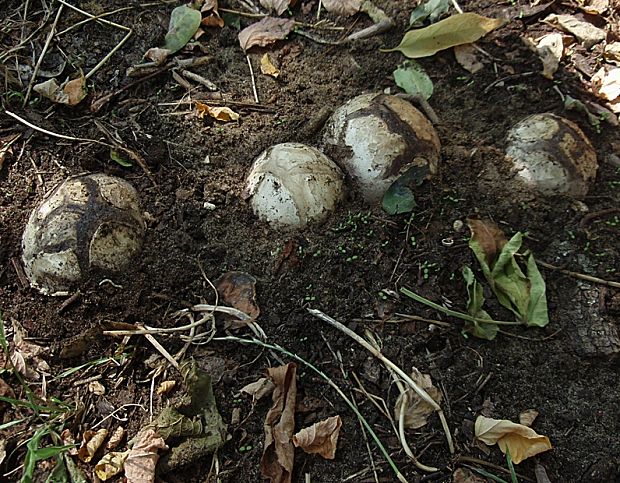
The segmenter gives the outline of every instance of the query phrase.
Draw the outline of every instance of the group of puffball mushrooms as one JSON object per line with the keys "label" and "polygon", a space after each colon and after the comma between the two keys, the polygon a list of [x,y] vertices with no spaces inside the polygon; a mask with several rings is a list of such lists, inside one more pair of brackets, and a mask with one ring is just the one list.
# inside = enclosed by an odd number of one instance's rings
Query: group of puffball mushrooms
{"label": "group of puffball mushrooms", "polygon": [[[338,156],[338,165],[317,148],[299,143],[284,143],[270,147],[256,158],[247,178],[245,191],[256,215],[276,228],[302,228],[309,223],[324,220],[343,197],[345,179],[351,180],[352,186],[369,205],[377,205],[393,182],[411,166],[425,164],[431,176],[438,172],[440,157],[440,140],[433,126],[421,112],[401,97],[383,94],[365,94],[352,99],[337,109],[325,125],[321,142]],[[136,190],[126,180],[103,174],[88,174],[70,177],[50,192],[31,215],[24,232],[22,241],[25,272],[32,286],[47,295],[65,295],[88,276],[91,270],[114,273],[123,269],[141,249],[146,226]],[[506,158],[512,165],[513,179],[543,195],[563,194],[576,198],[584,197],[597,172],[596,153],[587,137],[573,122],[551,113],[531,115],[518,123],[508,132]]]}

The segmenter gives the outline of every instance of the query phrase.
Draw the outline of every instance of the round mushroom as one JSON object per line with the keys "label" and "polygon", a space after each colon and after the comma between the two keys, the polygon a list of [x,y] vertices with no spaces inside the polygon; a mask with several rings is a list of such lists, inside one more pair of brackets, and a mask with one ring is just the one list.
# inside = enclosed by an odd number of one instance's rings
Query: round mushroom
{"label": "round mushroom", "polygon": [[111,273],[121,271],[141,249],[145,230],[145,224],[139,205],[138,193],[129,183],[119,178],[101,174],[88,174],[71,177],[55,188],[32,213],[23,233],[22,243],[25,272],[32,286],[47,295],[65,295],[74,286],[85,279],[93,268]]}
{"label": "round mushroom", "polygon": [[440,153],[440,142],[436,131],[427,118],[407,101],[396,96],[380,94],[365,94],[352,99],[336,110],[326,124],[323,137],[324,144],[336,148],[335,158],[349,174],[368,203],[376,203],[381,200],[385,192],[398,177],[413,166],[428,166],[429,176],[437,173]]}
{"label": "round mushroom", "polygon": [[333,210],[343,194],[343,174],[336,164],[316,148],[299,143],[284,143],[270,147],[257,157],[247,178],[246,192],[251,198],[251,204],[256,215],[276,227],[304,227],[311,221],[322,221]]}
{"label": "round mushroom", "polygon": [[578,199],[585,197],[591,183],[595,179],[598,167],[596,152],[588,138],[576,124],[560,116],[550,113],[542,113],[532,115],[520,121],[508,131],[506,154],[514,169],[518,178],[530,187],[545,195],[553,195],[564,194]]}

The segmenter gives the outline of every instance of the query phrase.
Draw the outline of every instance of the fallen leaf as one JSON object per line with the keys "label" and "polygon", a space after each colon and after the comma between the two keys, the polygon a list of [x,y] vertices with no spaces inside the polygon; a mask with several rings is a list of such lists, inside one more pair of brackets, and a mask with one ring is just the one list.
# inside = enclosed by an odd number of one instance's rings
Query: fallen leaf
{"label": "fallen leaf", "polygon": [[293,435],[296,398],[296,371],[297,367],[294,362],[283,366],[268,369],[268,376],[276,386],[272,395],[272,405],[267,414],[264,423],[265,437],[264,448],[260,464],[261,473],[273,483],[290,483],[292,478],[294,451],[292,440]]}
{"label": "fallen leaf", "polygon": [[273,63],[266,52],[261,58],[260,64],[261,72],[266,75],[272,76],[272,77],[276,78],[280,75],[280,71]]}
{"label": "fallen leaf", "polygon": [[506,243],[506,239],[503,232],[495,223],[474,218],[468,218],[467,223],[471,231],[471,240],[475,241],[480,247],[484,253],[487,264],[491,265],[497,255],[502,249]]}
{"label": "fallen leaf", "polygon": [[487,480],[476,475],[472,471],[467,468],[459,468],[454,471],[452,478],[452,483],[486,483]]}
{"label": "fallen leaf", "polygon": [[71,431],[66,428],[61,432],[60,437],[61,441],[64,446],[71,446],[67,451],[69,455],[74,456],[78,455],[78,449],[75,443],[75,439]]}
{"label": "fallen leaf", "polygon": [[552,447],[548,437],[539,435],[532,429],[526,426],[512,422],[508,420],[498,420],[482,416],[478,416],[475,423],[475,436],[487,445],[497,444],[505,455],[507,450],[509,450],[513,463],[517,464],[530,457],[552,449]]}
{"label": "fallen leaf", "polygon": [[98,381],[91,381],[88,386],[88,390],[92,393],[99,396],[104,395],[106,391],[104,386]]}
{"label": "fallen leaf", "polygon": [[270,12],[275,11],[277,15],[280,15],[286,11],[290,7],[294,6],[297,0],[260,0],[261,6]]}
{"label": "fallen leaf", "polygon": [[149,483],[155,481],[155,470],[159,457],[158,452],[161,448],[164,450],[168,448],[163,439],[153,428],[148,428],[139,432],[135,438],[135,442],[128,455],[125,461],[125,476],[128,483]]}
{"label": "fallen leaf", "polygon": [[201,13],[199,11],[184,5],[172,9],[168,32],[165,37],[165,48],[171,53],[175,53],[185,46],[189,42],[199,29],[202,19]]}
{"label": "fallen leaf", "polygon": [[[591,84],[593,93],[600,98],[610,102],[616,101],[620,96],[620,68],[613,68],[608,70],[603,67],[597,71],[591,80]],[[616,111],[612,105],[612,110]]]}
{"label": "fallen leaf", "polygon": [[156,63],[158,65],[162,65],[166,60],[173,52],[169,49],[163,48],[158,48],[156,47],[148,49],[144,56],[146,59]]}
{"label": "fallen leaf", "polygon": [[410,60],[403,63],[393,72],[395,83],[407,93],[411,95],[419,95],[427,101],[432,95],[434,88],[433,82],[423,68],[417,62]]}
{"label": "fallen leaf", "polygon": [[451,0],[428,0],[421,3],[411,12],[409,25],[413,27],[421,25],[427,18],[431,24],[436,22],[443,14],[447,13],[451,5]]}
{"label": "fallen leaf", "polygon": [[124,464],[130,452],[130,450],[123,452],[112,452],[104,455],[95,466],[95,474],[103,481],[105,481],[120,473],[124,469]]}
{"label": "fallen leaf", "polygon": [[399,51],[409,58],[419,58],[431,56],[440,51],[459,45],[471,43],[481,38],[491,31],[503,24],[503,20],[489,18],[473,13],[464,13],[451,16],[427,27],[407,32],[398,46],[392,49],[384,49],[383,52]]}
{"label": "fallen leaf", "polygon": [[362,0],[322,0],[322,5],[327,11],[336,15],[343,16],[351,16],[359,12],[362,4]]}
{"label": "fallen leaf", "polygon": [[10,357],[12,363],[16,370],[27,379],[39,380],[42,374],[48,374],[50,370],[49,364],[41,357],[49,352],[48,348],[27,341],[28,334],[19,322],[13,320],[12,323],[14,331],[13,341],[14,347]]}
{"label": "fallen leaf", "polygon": [[525,426],[530,427],[534,424],[533,423],[539,414],[539,412],[534,409],[529,409],[524,411],[519,414],[519,423]]}
{"label": "fallen leaf", "polygon": [[[397,399],[394,408],[394,416],[396,420],[400,419],[403,409],[404,424],[405,428],[417,429],[427,424],[427,418],[435,411],[429,403],[425,401],[412,389],[408,388],[405,392],[400,394]],[[418,369],[414,367],[410,375],[412,380],[428,393],[437,403],[441,402],[442,396],[440,392],[432,383],[430,375],[421,373]]]}
{"label": "fallen leaf", "polygon": [[473,272],[468,266],[462,268],[462,273],[467,285],[468,298],[467,305],[467,313],[478,320],[474,321],[466,321],[464,328],[465,332],[470,333],[476,337],[488,340],[494,340],[499,330],[499,325],[492,323],[486,323],[482,320],[491,320],[490,315],[482,308],[484,304],[485,300],[483,293],[483,288],[476,278]]}
{"label": "fallen leaf", "polygon": [[114,431],[110,437],[106,445],[106,450],[111,450],[119,446],[125,436],[125,430],[122,426],[118,426]]}
{"label": "fallen leaf", "polygon": [[599,15],[607,11],[609,7],[609,0],[590,0],[586,2],[586,4],[579,7],[587,13]]}
{"label": "fallen leaf", "polygon": [[218,11],[219,6],[217,0],[207,0],[202,4],[200,12],[204,14],[208,14],[202,18],[201,25],[208,27],[217,27],[221,28],[225,25],[225,21],[220,15]]}
{"label": "fallen leaf", "polygon": [[215,285],[218,293],[224,303],[235,308],[248,315],[254,321],[260,314],[260,309],[256,302],[256,290],[255,292],[256,279],[251,275],[244,272],[232,271],[224,274],[215,281]]}
{"label": "fallen leaf", "polygon": [[167,380],[161,382],[156,391],[157,394],[160,395],[166,394],[172,390],[176,385],[176,381],[174,380]]}
{"label": "fallen leaf", "polygon": [[284,19],[269,17],[265,17],[259,22],[252,24],[241,31],[238,35],[240,45],[245,52],[254,46],[266,46],[271,44],[278,40],[284,39],[292,30],[295,24],[294,19]]}
{"label": "fallen leaf", "polygon": [[86,81],[83,75],[81,77],[66,82],[61,85],[53,78],[34,86],[33,89],[37,93],[53,102],[73,106],[79,104],[87,95]]}
{"label": "fallen leaf", "polygon": [[616,65],[620,65],[620,42],[612,42],[606,45],[603,53],[603,57],[609,62],[615,63]]}
{"label": "fallen leaf", "polygon": [[473,44],[462,44],[454,47],[454,51],[455,57],[460,66],[469,72],[473,74],[481,70],[485,65],[479,60],[476,49],[474,48]]}
{"label": "fallen leaf", "polygon": [[318,454],[326,459],[334,459],[336,450],[339,433],[342,423],[340,416],[337,415],[318,422],[309,427],[304,428],[293,436],[293,443],[295,447],[299,447],[305,452],[311,454]]}
{"label": "fallen leaf", "polygon": [[86,463],[90,462],[99,448],[101,447],[108,434],[108,430],[104,428],[97,431],[87,430],[83,433],[82,443],[78,451],[78,456],[80,460]]}
{"label": "fallen leaf", "polygon": [[559,66],[559,64],[562,58],[564,49],[563,45],[562,34],[558,33],[550,33],[538,39],[536,47],[537,53],[543,64],[543,68],[542,75],[548,79],[552,79]]}
{"label": "fallen leaf", "polygon": [[219,121],[224,122],[236,121],[240,118],[239,114],[227,107],[216,107],[210,106],[201,102],[197,101],[196,104],[196,110],[199,117],[204,118],[205,114]]}
{"label": "fallen leaf", "polygon": [[588,49],[606,39],[606,31],[598,28],[587,22],[582,21],[571,15],[566,14],[562,15],[551,14],[545,18],[545,21],[575,36],[582,45],[587,49]]}
{"label": "fallen leaf", "polygon": [[2,168],[7,154],[12,154],[12,147],[11,149],[12,144],[20,138],[21,134],[11,134],[7,136],[0,137],[0,171]]}
{"label": "fallen leaf", "polygon": [[245,393],[252,396],[253,401],[257,401],[268,395],[272,394],[275,388],[275,386],[270,378],[263,377],[252,383],[248,384],[241,389],[240,392]]}

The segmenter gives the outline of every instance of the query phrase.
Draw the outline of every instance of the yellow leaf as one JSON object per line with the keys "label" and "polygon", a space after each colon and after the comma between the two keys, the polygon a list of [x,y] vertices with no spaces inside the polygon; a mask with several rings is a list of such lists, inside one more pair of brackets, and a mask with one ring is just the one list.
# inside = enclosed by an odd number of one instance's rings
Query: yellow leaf
{"label": "yellow leaf", "polygon": [[267,53],[265,53],[261,59],[260,64],[261,72],[266,75],[272,76],[272,77],[276,78],[280,75],[280,70],[272,63]]}
{"label": "yellow leaf", "polygon": [[399,51],[409,58],[420,58],[430,56],[439,51],[455,46],[474,42],[496,28],[503,24],[503,20],[489,18],[473,13],[464,13],[452,16],[424,28],[408,31],[398,46],[392,49],[386,49],[382,51]]}
{"label": "yellow leaf", "polygon": [[219,121],[225,122],[234,121],[238,120],[241,116],[227,107],[213,107],[206,104],[200,102],[196,102],[196,108],[198,116],[202,118],[207,115]]}
{"label": "yellow leaf", "polygon": [[105,455],[100,460],[95,466],[95,472],[101,481],[105,481],[120,473],[123,469],[125,461],[130,451],[128,450],[124,452],[112,452]]}
{"label": "yellow leaf", "polygon": [[552,447],[548,437],[539,435],[532,429],[521,424],[514,423],[508,420],[498,420],[482,416],[478,416],[475,423],[475,436],[487,445],[497,444],[504,454],[509,451],[513,462],[517,464],[530,457],[552,449]]}
{"label": "yellow leaf", "polygon": [[78,456],[83,462],[87,463],[91,461],[97,451],[101,446],[106,438],[108,433],[107,429],[101,429],[97,431],[90,430],[84,431],[82,444],[78,452]]}
{"label": "yellow leaf", "polygon": [[156,391],[158,395],[166,394],[172,390],[176,385],[176,381],[174,380],[166,380],[161,383],[158,387]]}

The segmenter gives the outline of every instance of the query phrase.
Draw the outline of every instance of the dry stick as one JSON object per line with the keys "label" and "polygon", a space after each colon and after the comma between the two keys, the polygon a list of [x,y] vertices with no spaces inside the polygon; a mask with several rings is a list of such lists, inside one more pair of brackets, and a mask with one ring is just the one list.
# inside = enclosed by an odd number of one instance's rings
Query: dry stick
{"label": "dry stick", "polygon": [[443,427],[450,452],[454,454],[455,450],[451,434],[445,416],[441,407],[428,393],[417,384],[401,369],[368,342],[351,330],[339,322],[320,311],[315,309],[307,309],[310,314],[317,318],[326,322],[347,335],[361,345],[384,364],[395,372],[417,393],[419,397],[431,406],[438,414]]}
{"label": "dry stick", "polygon": [[40,67],[54,35],[57,24],[60,18],[61,14],[63,10],[63,5],[60,5],[56,16],[49,33],[45,43],[42,51],[38,59],[33,72],[32,76],[28,85],[27,91],[22,104],[22,108],[26,106],[28,102],[35,81]]}
{"label": "dry stick", "polygon": [[456,0],[451,0],[453,5],[455,9],[459,14],[463,14],[463,11],[459,5]]}
{"label": "dry stick", "polygon": [[251,77],[251,81],[254,97],[256,104],[260,103],[257,91],[254,73],[251,61],[248,54],[246,54],[246,57]]}
{"label": "dry stick", "polygon": [[620,288],[620,282],[611,281],[588,275],[563,269],[557,266],[540,261],[536,261],[539,265],[545,268],[553,270],[558,271],[563,274],[579,279],[599,284],[616,288]]}
{"label": "dry stick", "polygon": [[132,10],[136,7],[130,6],[128,7],[124,7],[117,9],[113,11],[107,12],[90,17],[76,23],[62,31],[56,34],[57,37],[61,36],[81,26],[94,21],[128,10]]}

